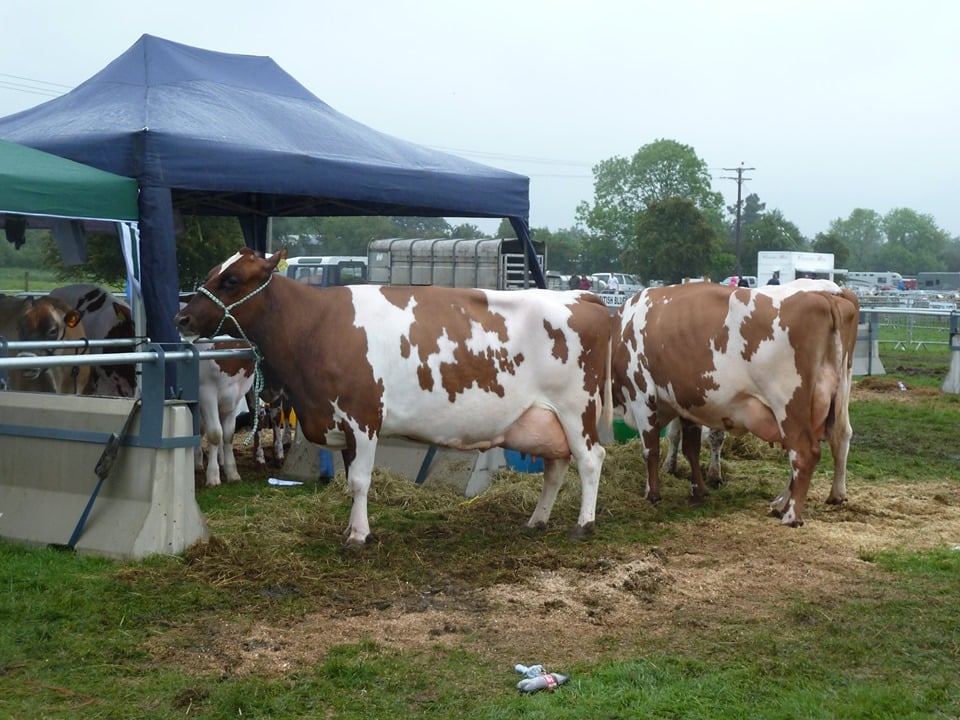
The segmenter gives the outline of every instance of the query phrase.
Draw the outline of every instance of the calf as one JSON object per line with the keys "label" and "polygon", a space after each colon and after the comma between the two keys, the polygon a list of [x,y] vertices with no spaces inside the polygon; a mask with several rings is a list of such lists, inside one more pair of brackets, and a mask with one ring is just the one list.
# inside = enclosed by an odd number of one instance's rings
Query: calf
{"label": "calf", "polygon": [[[658,429],[678,415],[691,423],[736,433],[748,431],[771,443],[780,443],[788,451],[792,468],[789,484],[771,507],[785,525],[803,525],[802,513],[812,473],[820,458],[820,438],[829,440],[834,459],[834,479],[828,503],[840,503],[846,499],[845,472],[851,434],[848,411],[859,310],[856,295],[828,281],[805,280],[754,290],[703,283],[646,289],[622,306],[616,322],[617,343],[613,357],[614,398],[628,425],[640,430],[648,474],[646,495],[653,503],[659,500]],[[691,427],[684,435],[683,450],[691,466],[694,498],[706,493],[699,465],[700,432]]]}
{"label": "calf", "polygon": [[[210,487],[220,486],[221,462],[224,477],[229,482],[240,481],[233,448],[237,414],[245,396],[254,384],[254,365],[252,360],[247,358],[228,358],[214,359],[206,358],[199,362],[199,396],[198,401],[201,431],[207,442],[205,477],[205,486]],[[217,343],[217,349],[244,348],[248,346],[245,342]],[[204,470],[202,449],[197,447],[196,464],[198,470]],[[215,348],[212,343],[197,343],[198,350],[207,350]]]}
{"label": "calf", "polygon": [[315,289],[273,272],[286,253],[285,249],[266,259],[246,248],[211,270],[203,287],[174,318],[183,336],[211,337],[222,331],[251,341],[288,392],[305,439],[343,452],[353,504],[347,534],[347,546],[363,546],[370,535],[367,498],[379,437],[394,436],[466,450],[501,446],[545,458],[544,487],[528,526],[545,526],[571,458],[576,459],[582,491],[576,534],[592,533],[599,477],[605,453],[598,436],[601,410],[610,421],[610,317],[605,304],[593,293],[538,290],[513,291],[361,285]]}

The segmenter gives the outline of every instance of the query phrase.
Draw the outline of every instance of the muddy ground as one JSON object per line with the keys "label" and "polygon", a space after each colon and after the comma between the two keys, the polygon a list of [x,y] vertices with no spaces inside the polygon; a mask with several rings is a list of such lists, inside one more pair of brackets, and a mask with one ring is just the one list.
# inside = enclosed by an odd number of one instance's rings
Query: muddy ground
{"label": "muddy ground", "polygon": [[[323,604],[314,612],[278,622],[210,615],[156,636],[150,649],[158,661],[192,668],[199,673],[276,675],[315,665],[334,645],[371,640],[384,649],[429,649],[437,646],[460,647],[503,663],[544,663],[556,669],[601,658],[634,657],[648,649],[667,645],[677,651],[699,634],[712,634],[736,642],[737,628],[762,624],[774,629],[790,605],[807,600],[822,606],[823,599],[868,597],[881,570],[868,560],[873,552],[890,548],[960,548],[960,484],[953,480],[920,484],[888,482],[864,486],[848,480],[849,503],[839,507],[824,505],[830,484],[821,482],[811,490],[803,528],[784,528],[759,504],[708,519],[677,524],[675,531],[655,546],[640,544],[618,549],[617,558],[599,558],[588,567],[536,570],[518,582],[452,589],[436,588],[415,604],[406,599],[359,608]],[[858,388],[858,395],[893,392],[888,385]],[[918,395],[901,393],[904,402]]]}

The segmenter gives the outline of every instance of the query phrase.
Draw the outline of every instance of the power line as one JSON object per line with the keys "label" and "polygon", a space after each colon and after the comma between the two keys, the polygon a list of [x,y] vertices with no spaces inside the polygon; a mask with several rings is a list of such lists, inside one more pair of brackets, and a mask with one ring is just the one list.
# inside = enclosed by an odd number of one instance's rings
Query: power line
{"label": "power line", "polygon": [[757,168],[744,166],[742,161],[740,166],[736,168],[723,168],[724,171],[737,173],[736,177],[726,176],[722,176],[721,179],[729,179],[737,181],[737,193],[735,234],[736,242],[735,246],[736,258],[736,268],[738,279],[742,276],[742,266],[740,254],[741,234],[742,184],[751,178],[744,178],[743,172],[753,170]]}

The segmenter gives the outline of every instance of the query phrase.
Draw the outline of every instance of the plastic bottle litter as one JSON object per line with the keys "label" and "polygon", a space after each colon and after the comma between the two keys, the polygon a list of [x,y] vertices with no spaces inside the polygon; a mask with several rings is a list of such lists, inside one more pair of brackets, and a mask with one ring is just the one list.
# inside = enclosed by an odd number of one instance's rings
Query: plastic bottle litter
{"label": "plastic bottle litter", "polygon": [[563,675],[556,673],[545,673],[537,676],[520,680],[517,687],[520,692],[533,693],[542,690],[552,691],[557,687],[569,681],[569,676]]}
{"label": "plastic bottle litter", "polygon": [[547,673],[546,669],[540,664],[533,665],[528,667],[521,664],[515,664],[515,670],[519,673],[525,675],[529,678],[532,678]]}
{"label": "plastic bottle litter", "polygon": [[900,391],[906,391],[906,387],[902,381],[898,381],[898,387]]}

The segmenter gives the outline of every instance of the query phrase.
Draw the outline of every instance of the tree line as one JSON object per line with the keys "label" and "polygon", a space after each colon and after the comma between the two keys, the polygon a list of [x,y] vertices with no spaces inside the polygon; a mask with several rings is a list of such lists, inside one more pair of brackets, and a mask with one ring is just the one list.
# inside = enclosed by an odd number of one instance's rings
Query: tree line
{"label": "tree line", "polygon": [[[659,139],[640,148],[631,158],[613,157],[594,166],[594,197],[577,205],[575,227],[563,229],[531,228],[532,239],[546,243],[548,269],[567,274],[616,270],[639,275],[645,281],[679,282],[688,277],[722,278],[737,271],[736,207],[725,207],[722,195],[713,189],[708,166],[691,147],[671,139]],[[836,267],[860,271],[895,271],[909,277],[921,271],[960,271],[960,240],[938,227],[933,217],[909,208],[896,208],[884,214],[857,207],[847,217],[834,219],[826,230],[807,239],[780,209],[768,209],[757,193],[746,195],[740,209],[739,265],[744,274],[755,275],[757,251],[809,251],[834,253]],[[484,236],[474,224],[452,225],[443,218],[364,216],[273,218],[271,231],[275,246],[286,245],[289,255],[365,255],[370,240],[397,237],[475,238]],[[88,261],[83,266],[63,267],[56,245],[46,231],[28,231],[28,244],[18,252],[5,244],[0,249],[0,263],[29,267],[37,256],[64,281],[92,281],[110,285],[124,282],[125,272],[115,237],[92,235],[88,238]],[[176,239],[181,288],[192,289],[201,283],[209,269],[244,244],[236,218],[185,216]],[[510,221],[503,219],[494,237],[515,237]]]}

